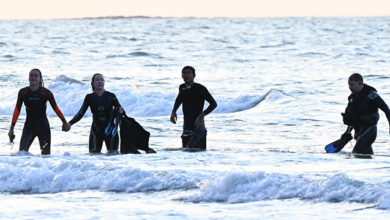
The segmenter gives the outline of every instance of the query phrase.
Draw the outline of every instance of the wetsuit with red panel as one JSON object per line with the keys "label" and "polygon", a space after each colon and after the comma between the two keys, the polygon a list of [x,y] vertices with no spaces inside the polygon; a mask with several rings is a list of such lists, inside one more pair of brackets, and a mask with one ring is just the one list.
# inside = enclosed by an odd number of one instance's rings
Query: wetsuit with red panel
{"label": "wetsuit with red panel", "polygon": [[28,151],[32,143],[36,137],[38,137],[40,145],[42,155],[50,154],[51,146],[51,137],[50,126],[46,115],[46,111],[47,101],[49,102],[55,112],[62,121],[66,122],[64,117],[57,105],[53,95],[51,91],[43,87],[39,87],[38,91],[32,91],[28,86],[19,90],[18,97],[12,120],[12,126],[16,123],[20,113],[23,102],[26,108],[26,118],[20,143],[19,151]]}

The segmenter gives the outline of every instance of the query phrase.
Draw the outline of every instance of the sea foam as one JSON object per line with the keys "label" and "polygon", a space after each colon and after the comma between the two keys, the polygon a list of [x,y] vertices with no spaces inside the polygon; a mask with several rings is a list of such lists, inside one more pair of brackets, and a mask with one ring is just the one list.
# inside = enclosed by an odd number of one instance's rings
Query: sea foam
{"label": "sea foam", "polygon": [[98,165],[92,162],[88,161],[58,160],[54,162],[48,159],[44,159],[37,157],[23,157],[21,158],[0,158],[0,192],[18,192],[41,193],[54,193],[81,190],[97,190],[104,191],[137,192],[158,191],[174,189],[184,189],[195,188],[200,180],[196,176],[181,170],[161,171],[147,171],[136,167],[128,166],[123,167],[113,165],[109,167],[102,165]]}
{"label": "sea foam", "polygon": [[257,172],[232,171],[220,176],[201,183],[199,192],[181,199],[191,202],[215,202],[238,203],[243,203],[266,200],[274,200],[295,198],[302,199],[310,199],[319,202],[346,202],[373,203],[379,208],[390,209],[390,188],[389,183],[384,183],[380,185],[373,184],[353,179],[345,174],[338,174],[325,178],[310,178],[299,176],[275,173],[268,173],[263,171]]}

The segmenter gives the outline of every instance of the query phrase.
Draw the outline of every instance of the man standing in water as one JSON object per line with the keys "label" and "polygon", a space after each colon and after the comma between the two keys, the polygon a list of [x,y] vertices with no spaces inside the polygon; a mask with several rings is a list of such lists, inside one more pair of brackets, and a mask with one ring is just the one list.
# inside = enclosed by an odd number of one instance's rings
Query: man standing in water
{"label": "man standing in water", "polygon": [[[182,70],[182,77],[185,83],[179,86],[179,93],[174,104],[170,119],[173,124],[176,124],[177,118],[176,112],[180,105],[183,104],[182,108],[183,110],[184,118],[183,133],[181,137],[182,139],[182,148],[195,148],[206,149],[206,139],[207,131],[205,127],[204,121],[204,117],[211,112],[218,106],[216,102],[208,91],[207,88],[200,84],[194,82],[195,75],[195,69],[190,66],[185,66]],[[209,104],[207,109],[203,112],[204,104],[205,99]]]}
{"label": "man standing in water", "polygon": [[380,108],[385,113],[390,125],[390,109],[383,100],[377,93],[376,89],[368,85],[363,83],[363,78],[359,73],[354,73],[349,78],[348,83],[351,94],[348,98],[349,103],[343,116],[343,120],[345,124],[351,127],[355,130],[355,138],[357,141],[355,146],[352,152],[362,154],[374,154],[371,144],[375,141],[377,134],[377,123],[379,119],[378,108]]}

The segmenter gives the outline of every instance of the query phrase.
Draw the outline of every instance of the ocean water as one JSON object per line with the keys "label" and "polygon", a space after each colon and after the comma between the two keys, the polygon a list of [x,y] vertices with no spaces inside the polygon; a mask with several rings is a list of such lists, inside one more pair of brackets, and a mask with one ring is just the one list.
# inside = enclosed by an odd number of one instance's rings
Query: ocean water
{"label": "ocean water", "polygon": [[[390,208],[390,165],[389,124],[381,111],[377,139],[373,146],[375,154],[374,159],[348,159],[355,141],[347,145],[340,154],[325,154],[325,145],[339,138],[346,129],[340,114],[345,109],[349,92],[347,81],[350,74],[357,72],[362,74],[366,83],[376,88],[384,100],[390,103],[390,18],[386,17],[356,18],[267,18],[251,19],[143,18],[52,20],[0,20],[0,126],[1,131],[0,162],[0,219],[263,219],[388,219]],[[150,147],[156,150],[158,154],[124,155],[110,156],[88,154],[88,138],[91,119],[90,111],[67,133],[61,131],[61,122],[49,106],[47,111],[52,133],[52,155],[41,157],[37,139],[31,147],[29,154],[17,153],[25,116],[24,106],[15,128],[16,139],[14,147],[4,146],[8,141],[7,135],[19,88],[28,86],[28,73],[33,67],[42,71],[46,87],[52,91],[60,108],[69,121],[78,110],[86,94],[92,92],[89,83],[92,74],[99,72],[106,76],[106,90],[114,92],[129,116],[133,117],[151,133]],[[195,81],[206,86],[219,105],[204,121],[208,130],[208,150],[203,152],[189,152],[181,150],[182,113],[180,109],[177,125],[172,124],[169,119],[181,80],[181,68],[189,64],[197,68]]]}

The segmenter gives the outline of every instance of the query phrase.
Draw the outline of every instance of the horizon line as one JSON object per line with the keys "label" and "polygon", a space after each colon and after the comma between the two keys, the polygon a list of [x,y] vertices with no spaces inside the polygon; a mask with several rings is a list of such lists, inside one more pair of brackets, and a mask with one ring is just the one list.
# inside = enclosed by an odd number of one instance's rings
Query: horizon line
{"label": "horizon line", "polygon": [[155,18],[164,19],[178,18],[189,19],[187,18],[194,19],[246,19],[250,19],[273,18],[371,18],[390,17],[390,15],[371,15],[349,16],[345,16],[341,15],[333,16],[335,15],[329,16],[274,16],[270,16],[248,17],[244,17],[236,16],[238,17],[218,16],[212,17],[206,16],[202,17],[190,16],[186,17],[182,16],[148,16],[144,15],[128,16],[124,16],[121,15],[117,16],[106,16],[86,17],[82,17],[60,18],[22,18],[0,19],[0,21],[23,20],[72,20],[95,19],[129,19],[136,18],[151,19]]}

